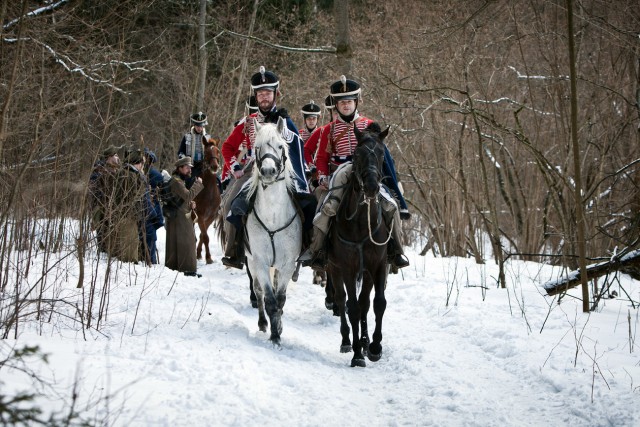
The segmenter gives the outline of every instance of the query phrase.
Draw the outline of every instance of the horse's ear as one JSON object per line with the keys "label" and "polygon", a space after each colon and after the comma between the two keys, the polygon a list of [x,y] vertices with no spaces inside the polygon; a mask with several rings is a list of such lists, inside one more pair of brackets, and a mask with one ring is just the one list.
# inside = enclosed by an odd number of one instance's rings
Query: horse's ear
{"label": "horse's ear", "polygon": [[387,128],[379,134],[380,139],[383,140],[387,137],[389,132],[390,126],[387,126]]}
{"label": "horse's ear", "polygon": [[286,127],[286,123],[284,119],[280,116],[279,115],[277,125],[277,130],[279,134],[283,135],[284,128]]}
{"label": "horse's ear", "polygon": [[355,135],[357,140],[359,141],[362,135],[362,133],[358,128],[355,122],[353,125],[354,129],[354,133]]}
{"label": "horse's ear", "polygon": [[255,132],[258,133],[262,126],[254,116],[252,119],[253,120]]}

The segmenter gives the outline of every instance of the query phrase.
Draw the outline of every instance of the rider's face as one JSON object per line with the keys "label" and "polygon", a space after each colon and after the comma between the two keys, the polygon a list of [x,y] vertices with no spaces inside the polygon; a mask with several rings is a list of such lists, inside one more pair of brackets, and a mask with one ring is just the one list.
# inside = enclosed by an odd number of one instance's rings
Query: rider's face
{"label": "rider's face", "polygon": [[305,124],[308,129],[314,129],[317,125],[318,120],[318,116],[313,115],[311,116],[307,116],[305,119]]}
{"label": "rider's face", "polygon": [[270,111],[273,105],[275,98],[275,92],[271,90],[261,89],[256,91],[256,99],[259,107],[261,111]]}
{"label": "rider's face", "polygon": [[341,100],[337,101],[336,106],[337,110],[344,116],[348,116],[354,113],[356,108],[355,100],[351,99],[347,99],[345,100]]}
{"label": "rider's face", "polygon": [[179,172],[184,176],[186,176],[191,177],[192,167],[188,165],[184,165],[179,167]]}

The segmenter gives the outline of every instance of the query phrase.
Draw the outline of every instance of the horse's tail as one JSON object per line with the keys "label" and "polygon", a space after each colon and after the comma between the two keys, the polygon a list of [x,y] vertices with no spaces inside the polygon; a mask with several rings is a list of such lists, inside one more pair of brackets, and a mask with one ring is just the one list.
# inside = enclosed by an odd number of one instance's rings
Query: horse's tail
{"label": "horse's tail", "polygon": [[223,209],[219,209],[214,220],[214,225],[217,230],[217,236],[219,241],[222,248],[224,248],[226,244],[226,234],[224,228],[224,216],[222,210]]}

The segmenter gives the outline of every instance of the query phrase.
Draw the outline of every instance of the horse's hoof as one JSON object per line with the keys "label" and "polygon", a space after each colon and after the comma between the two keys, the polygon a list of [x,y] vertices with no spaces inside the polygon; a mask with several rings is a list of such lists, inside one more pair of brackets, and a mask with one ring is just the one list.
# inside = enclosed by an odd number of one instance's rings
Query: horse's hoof
{"label": "horse's hoof", "polygon": [[272,341],[273,346],[279,349],[281,349],[281,340],[280,336],[273,336],[273,334],[270,338],[271,343]]}
{"label": "horse's hoof", "polygon": [[381,353],[379,354],[374,354],[370,351],[367,351],[367,357],[371,362],[375,362],[379,361],[381,357]]}
{"label": "horse's hoof", "polygon": [[365,358],[359,359],[354,358],[354,359],[351,360],[351,367],[366,367],[366,363],[364,359]]}
{"label": "horse's hoof", "polygon": [[258,308],[258,304],[257,300],[251,300],[251,304],[252,308],[256,308],[256,309]]}
{"label": "horse's hoof", "polygon": [[325,300],[325,306],[327,310],[333,310],[335,305],[334,302]]}
{"label": "horse's hoof", "polygon": [[214,259],[208,258],[206,260],[206,264],[213,264],[214,261],[212,260]]}
{"label": "horse's hoof", "polygon": [[341,353],[348,353],[352,351],[352,347],[351,344],[346,344],[348,345],[341,345],[340,350]]}
{"label": "horse's hoof", "polygon": [[378,343],[373,343],[368,346],[368,347],[366,351],[367,358],[372,362],[376,362],[380,360],[382,353],[382,346]]}

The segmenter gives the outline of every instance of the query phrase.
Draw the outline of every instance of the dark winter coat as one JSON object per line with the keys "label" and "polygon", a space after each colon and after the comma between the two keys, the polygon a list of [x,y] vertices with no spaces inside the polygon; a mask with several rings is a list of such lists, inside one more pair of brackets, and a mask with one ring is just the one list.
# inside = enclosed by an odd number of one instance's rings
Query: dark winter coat
{"label": "dark winter coat", "polygon": [[139,262],[143,253],[141,244],[141,228],[145,221],[146,214],[145,210],[146,200],[148,196],[146,179],[143,174],[130,164],[125,164],[116,176],[114,199],[115,197],[113,221],[113,240],[110,245],[111,255],[124,262]]}
{"label": "dark winter coat", "polygon": [[196,247],[196,239],[193,222],[191,215],[190,203],[203,188],[203,184],[199,182],[194,182],[190,189],[186,189],[184,178],[178,174],[174,174],[170,184],[171,192],[182,200],[175,217],[166,219],[165,227],[166,231],[166,239],[165,266],[173,270],[184,272],[194,272],[197,270]]}
{"label": "dark winter coat", "polygon": [[99,250],[107,252],[108,241],[112,223],[114,196],[115,180],[119,167],[107,164],[104,161],[100,160],[95,163],[89,182],[89,189],[92,226],[97,235],[97,241]]}

